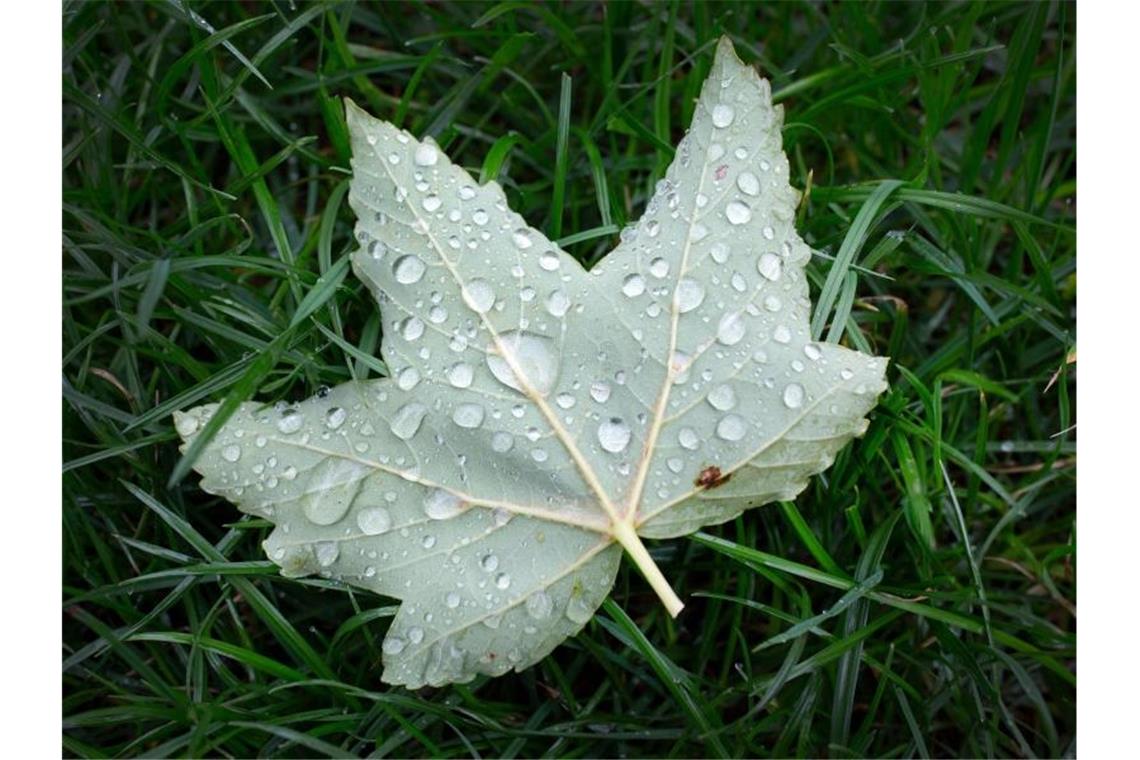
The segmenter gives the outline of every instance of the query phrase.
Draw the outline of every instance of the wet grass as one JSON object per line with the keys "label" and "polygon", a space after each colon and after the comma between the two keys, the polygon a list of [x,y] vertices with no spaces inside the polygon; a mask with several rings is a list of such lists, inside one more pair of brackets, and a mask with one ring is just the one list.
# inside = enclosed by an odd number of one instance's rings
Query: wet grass
{"label": "wet grass", "polygon": [[[784,756],[1055,756],[1075,753],[1075,7],[1051,3],[919,4],[382,4],[192,3],[197,19],[178,3],[65,3],[63,10],[64,754],[76,756]],[[345,96],[419,134],[430,134],[478,177],[499,179],[515,209],[588,264],[606,253],[670,161],[721,32],[768,76],[789,113],[784,137],[797,187],[810,187],[799,228],[820,254],[808,269],[819,308],[813,330],[892,358],[891,385],[868,432],[793,504],[776,504],[704,533],[653,547],[689,608],[673,622],[634,571],[624,567],[613,596],[583,632],[526,673],[414,693],[380,684],[380,645],[394,602],[320,581],[282,579],[258,548],[266,528],[183,478],[169,413],[207,399],[304,399],[322,386],[380,374],[378,311],[344,265],[353,221],[345,200],[348,148],[340,99]]]}

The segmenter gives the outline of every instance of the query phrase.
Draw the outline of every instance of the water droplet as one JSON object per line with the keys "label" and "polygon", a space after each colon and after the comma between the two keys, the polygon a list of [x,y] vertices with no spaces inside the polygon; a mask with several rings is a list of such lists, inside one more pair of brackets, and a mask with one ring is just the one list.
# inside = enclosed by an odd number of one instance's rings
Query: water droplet
{"label": "water droplet", "polygon": [[693,242],[698,242],[704,239],[708,233],[708,228],[699,222],[692,225],[690,229],[690,237]]}
{"label": "water droplet", "polygon": [[475,210],[472,214],[472,220],[476,225],[483,226],[488,222],[489,216],[485,210],[480,208]]}
{"label": "water droplet", "polygon": [[551,615],[553,607],[553,602],[550,596],[540,589],[527,598],[525,604],[525,608],[528,615],[535,620],[543,620],[547,618]]}
{"label": "water droplet", "polygon": [[389,512],[385,508],[377,506],[372,506],[361,510],[357,515],[357,523],[361,531],[367,535],[379,535],[388,531],[391,527],[391,517]]}
{"label": "water droplet", "polygon": [[427,412],[427,407],[418,402],[410,402],[399,409],[393,417],[390,423],[391,432],[402,440],[408,440],[418,431]]}
{"label": "water droplet", "polygon": [[463,185],[459,187],[457,192],[460,199],[465,200],[469,200],[475,197],[476,193],[475,188],[469,185]]}
{"label": "water droplet", "polygon": [[344,517],[362,486],[365,478],[372,472],[371,468],[351,460],[331,457],[323,460],[312,469],[304,488],[304,493],[301,499],[303,512],[306,518],[315,524],[323,526],[337,523]]}
{"label": "water droplet", "polygon": [[231,463],[238,461],[241,456],[241,449],[239,445],[232,444],[223,448],[221,452],[222,458]]}
{"label": "water droplet", "polygon": [[778,312],[782,307],[782,302],[776,295],[770,295],[764,298],[764,307],[770,312]]}
{"label": "water droplet", "polygon": [[422,143],[416,149],[414,153],[414,163],[419,166],[426,167],[435,165],[438,162],[439,152],[436,147],[428,143]]}
{"label": "water droplet", "polygon": [[417,340],[422,336],[425,330],[425,324],[418,317],[410,316],[401,322],[399,326],[399,331],[404,339],[409,342]]}
{"label": "water droplet", "polygon": [[448,316],[448,312],[446,308],[437,305],[430,308],[428,315],[429,320],[434,324],[440,324],[446,321]]}
{"label": "water droplet", "polygon": [[422,206],[425,211],[432,213],[436,211],[441,207],[442,203],[441,199],[437,195],[433,194],[425,197],[422,202]]}
{"label": "water droplet", "polygon": [[327,567],[333,564],[339,556],[339,548],[337,543],[330,541],[323,541],[315,544],[314,551],[318,564],[322,567]]}
{"label": "water droplet", "polygon": [[[520,330],[506,332],[500,335],[499,351],[510,355],[525,377],[531,388],[541,395],[546,395],[553,387],[558,377],[559,363],[550,339]],[[523,387],[504,357],[488,350],[486,360],[488,367],[496,379],[508,387],[521,391]]]}
{"label": "water droplet", "polygon": [[670,268],[669,262],[663,258],[659,257],[652,260],[649,267],[650,274],[657,278],[663,278],[668,275]]}
{"label": "water droplet", "polygon": [[571,304],[569,296],[562,290],[554,290],[548,296],[546,302],[547,311],[556,318],[560,318],[566,314]]}
{"label": "water droplet", "polygon": [[776,327],[773,332],[773,340],[778,343],[785,344],[789,343],[791,339],[791,334],[789,328],[781,324]]}
{"label": "water droplet", "polygon": [[461,601],[460,595],[456,592],[452,591],[445,595],[445,603],[448,608],[453,609],[457,608]]}
{"label": "water droplet", "polygon": [[624,295],[631,298],[639,296],[645,292],[646,288],[644,278],[639,274],[634,273],[626,276],[623,280],[622,291]]}
{"label": "water droplet", "polygon": [[821,358],[822,352],[817,344],[809,343],[804,346],[803,352],[810,360],[815,361]]}
{"label": "water droplet", "polygon": [[739,174],[737,178],[737,185],[741,192],[751,196],[757,196],[760,191],[760,184],[758,179],[752,172],[744,171]]}
{"label": "water droplet", "polygon": [[408,629],[407,634],[409,641],[413,644],[418,644],[423,641],[425,634],[423,629],[417,626]]}
{"label": "water droplet", "polygon": [[603,381],[596,381],[591,384],[590,391],[591,398],[598,403],[604,403],[610,398],[611,392],[611,386],[607,383]]}
{"label": "water droplet", "polygon": [[447,371],[447,377],[452,386],[459,388],[467,388],[472,384],[474,376],[474,370],[472,366],[463,362],[459,362],[451,366]]}
{"label": "water droplet", "polygon": [[604,421],[598,426],[597,435],[600,444],[605,451],[612,453],[620,453],[626,449],[632,436],[632,430],[621,418],[613,417]]}
{"label": "water droplet", "polygon": [[400,163],[400,158],[399,154],[395,152],[391,152],[388,156],[388,160],[392,165],[396,165]]}
{"label": "water droplet", "polygon": [[421,376],[419,371],[414,367],[407,367],[400,371],[397,376],[397,385],[401,390],[408,391],[413,389],[420,382]]}
{"label": "water droplet", "polygon": [[464,511],[466,504],[459,496],[452,492],[441,488],[434,488],[428,492],[423,501],[424,512],[432,520],[444,520],[452,518]]}
{"label": "water droplet", "polygon": [[297,432],[303,426],[303,415],[298,410],[289,408],[283,411],[276,424],[277,429],[284,434],[291,434]]}
{"label": "water droplet", "polygon": [[455,424],[463,428],[471,429],[479,427],[483,422],[485,415],[485,410],[483,406],[477,403],[464,403],[456,406],[453,412],[452,418]]}
{"label": "water droplet", "polygon": [[673,457],[667,460],[666,464],[669,470],[675,474],[680,473],[683,468],[684,462],[681,458]]}
{"label": "water droplet", "polygon": [[722,384],[714,388],[708,393],[707,400],[709,404],[719,411],[726,411],[732,409],[737,403],[735,392],[731,386],[726,384]]}
{"label": "water droplet", "polygon": [[175,426],[178,433],[185,438],[194,434],[199,429],[199,422],[196,416],[189,414],[178,412],[175,416]]}
{"label": "water droplet", "polygon": [[725,210],[725,215],[729,222],[734,225],[739,225],[747,223],[752,217],[752,212],[750,207],[741,201],[737,200],[733,200],[726,205]]}
{"label": "water droplet", "polygon": [[511,584],[511,579],[508,573],[499,573],[495,579],[495,586],[501,590],[505,590],[509,588]]}
{"label": "water droplet", "polygon": [[747,431],[747,422],[740,416],[733,414],[727,414],[718,423],[716,429],[716,434],[724,440],[731,442],[739,441],[743,438]]}
{"label": "water droplet", "polygon": [[760,274],[770,281],[776,281],[780,278],[782,270],[782,260],[776,253],[767,252],[760,256],[757,263],[757,268]]}
{"label": "water droplet", "polygon": [[530,248],[532,245],[529,230],[520,228],[516,230],[512,235],[512,240],[516,247],[523,250]]}
{"label": "water droplet", "polygon": [[576,399],[571,393],[559,393],[555,400],[558,406],[563,409],[569,409],[576,405]]}
{"label": "water droplet", "polygon": [[850,380],[855,374],[849,369],[841,369],[840,375],[843,380]]}
{"label": "water droplet", "polygon": [[728,245],[723,242],[718,241],[711,246],[709,250],[711,258],[718,264],[724,264],[728,259],[730,252]]}
{"label": "water droplet", "polygon": [[659,234],[660,228],[659,222],[655,220],[650,220],[646,226],[646,232],[649,237],[655,237]]}
{"label": "water droplet", "polygon": [[466,283],[461,290],[465,303],[475,311],[481,314],[489,310],[495,301],[495,292],[490,283],[483,279],[478,278]]}
{"label": "water droplet", "polygon": [[414,255],[408,254],[397,258],[393,263],[393,273],[398,283],[405,284],[413,284],[419,281],[426,270],[426,266],[420,258]]}
{"label": "water droplet", "polygon": [[326,412],[325,423],[327,427],[334,430],[339,428],[347,420],[347,413],[345,409],[341,407],[332,407]]}
{"label": "water droplet", "polygon": [[695,280],[688,278],[683,278],[678,282],[675,293],[675,300],[678,311],[683,314],[691,311],[699,307],[703,301],[705,296],[704,286]]}
{"label": "water droplet", "polygon": [[793,409],[801,407],[804,401],[805,393],[803,386],[797,383],[791,383],[785,387],[783,395],[783,402],[789,408]]}
{"label": "water droplet", "polygon": [[576,588],[574,593],[572,593],[566,607],[565,614],[568,619],[577,624],[583,625],[589,621],[593,614],[593,607],[585,598],[581,590]]}
{"label": "water droplet", "polygon": [[678,434],[678,441],[681,446],[688,450],[696,450],[700,445],[700,438],[696,430],[690,427],[683,427]]}
{"label": "water droplet", "polygon": [[736,344],[744,337],[746,330],[746,324],[742,315],[736,312],[723,315],[718,325],[716,336],[718,341],[724,345],[731,346]]}
{"label": "water droplet", "polygon": [[505,453],[513,447],[514,439],[512,435],[503,431],[499,431],[493,434],[491,443],[493,451],[500,453]]}
{"label": "water droplet", "polygon": [[762,230],[762,234],[765,239],[769,240],[773,240],[775,235],[774,229],[770,226],[765,226]]}
{"label": "water droplet", "polygon": [[542,253],[539,259],[539,263],[542,269],[549,271],[554,271],[560,268],[560,259],[558,254],[552,250],[547,250]]}
{"label": "water droplet", "polygon": [[388,635],[384,641],[382,647],[383,653],[390,655],[398,655],[405,649],[406,643],[404,639]]}
{"label": "water droplet", "polygon": [[712,115],[712,120],[714,125],[719,128],[725,128],[731,125],[734,119],[735,113],[732,106],[725,104],[718,104],[713,108]]}

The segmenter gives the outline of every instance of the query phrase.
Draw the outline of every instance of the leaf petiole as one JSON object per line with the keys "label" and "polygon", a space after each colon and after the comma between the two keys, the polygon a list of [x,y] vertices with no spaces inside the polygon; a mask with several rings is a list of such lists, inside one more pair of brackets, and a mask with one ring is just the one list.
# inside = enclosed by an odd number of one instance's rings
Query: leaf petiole
{"label": "leaf petiole", "polygon": [[615,521],[612,526],[612,535],[622,546],[657,594],[671,616],[676,617],[685,605],[674,591],[640,539],[632,525],[624,521]]}

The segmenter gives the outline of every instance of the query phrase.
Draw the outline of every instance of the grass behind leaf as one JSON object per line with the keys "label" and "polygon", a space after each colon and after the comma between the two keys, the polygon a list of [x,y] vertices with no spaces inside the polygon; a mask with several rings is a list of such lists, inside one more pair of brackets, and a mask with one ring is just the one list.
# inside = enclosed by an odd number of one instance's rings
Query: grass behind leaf
{"label": "grass behind leaf", "polygon": [[[1054,756],[1075,754],[1075,363],[1075,9],[1063,3],[855,4],[569,3],[255,4],[68,3],[63,7],[64,755],[401,756]],[[606,254],[626,220],[636,219],[671,157],[722,32],[767,75],[788,116],[784,136],[796,187],[811,189],[799,211],[799,230],[820,253],[808,267],[814,298],[826,294],[812,331],[892,358],[891,386],[866,433],[792,505],[774,505],[704,533],[651,548],[689,605],[671,621],[634,570],[622,569],[613,597],[584,632],[525,673],[413,693],[380,685],[380,648],[392,601],[317,579],[285,579],[270,570],[259,545],[268,528],[184,480],[170,414],[204,400],[297,400],[348,379],[379,376],[382,327],[365,288],[345,270],[353,219],[343,201],[348,157],[341,97],[438,141],[458,163],[502,184],[513,207],[588,265]]]}

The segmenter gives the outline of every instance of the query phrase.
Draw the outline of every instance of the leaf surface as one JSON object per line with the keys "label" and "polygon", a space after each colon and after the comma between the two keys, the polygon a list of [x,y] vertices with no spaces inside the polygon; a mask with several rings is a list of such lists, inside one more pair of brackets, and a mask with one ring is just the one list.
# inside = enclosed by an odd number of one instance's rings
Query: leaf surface
{"label": "leaf surface", "polygon": [[[203,487],[276,524],[264,547],[286,576],[319,574],[404,600],[383,644],[385,681],[417,688],[526,668],[583,627],[610,591],[624,547],[673,615],[683,606],[639,539],[682,536],[773,500],[794,498],[848,440],[866,430],[865,416],[884,387],[885,360],[810,339],[808,288],[803,268],[811,252],[792,226],[799,193],[791,188],[781,142],[782,109],[772,106],[768,83],[741,62],[723,38],[688,132],[639,223],[623,231],[620,245],[589,272],[510,209],[497,182],[480,185],[429,140],[422,142],[348,103],[354,174],[349,199],[358,219],[352,268],[376,296],[384,321],[382,356],[392,378],[341,386],[294,406],[243,404],[195,462]],[[176,427],[188,444],[217,408],[211,404],[176,415]]]}

